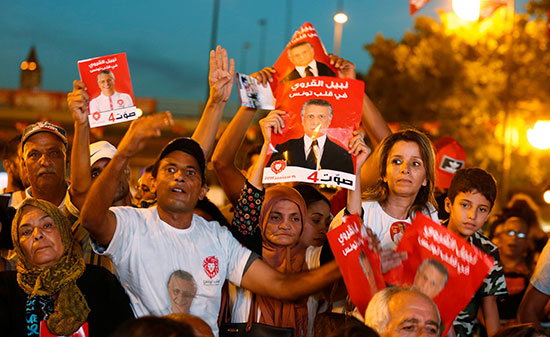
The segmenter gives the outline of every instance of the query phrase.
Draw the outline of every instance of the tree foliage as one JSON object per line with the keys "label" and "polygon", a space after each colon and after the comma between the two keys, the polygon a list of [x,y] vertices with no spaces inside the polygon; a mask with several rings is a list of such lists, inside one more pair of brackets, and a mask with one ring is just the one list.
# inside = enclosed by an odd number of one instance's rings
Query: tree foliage
{"label": "tree foliage", "polygon": [[[439,135],[449,135],[455,138],[466,148],[468,155],[468,164],[483,167],[500,177],[503,159],[504,119],[508,111],[512,161],[511,180],[512,188],[527,184],[536,185],[548,183],[550,156],[545,152],[533,149],[527,142],[525,132],[538,119],[550,119],[550,57],[546,23],[546,18],[531,18],[526,15],[515,15],[513,23],[504,8],[496,11],[489,19],[472,23],[463,23],[452,13],[440,13],[440,23],[428,17],[417,17],[413,30],[406,33],[400,42],[378,35],[374,42],[364,46],[374,59],[371,68],[364,77],[367,92],[388,121],[418,126],[420,121],[440,121]],[[539,2],[550,3],[550,0],[542,0]]]}

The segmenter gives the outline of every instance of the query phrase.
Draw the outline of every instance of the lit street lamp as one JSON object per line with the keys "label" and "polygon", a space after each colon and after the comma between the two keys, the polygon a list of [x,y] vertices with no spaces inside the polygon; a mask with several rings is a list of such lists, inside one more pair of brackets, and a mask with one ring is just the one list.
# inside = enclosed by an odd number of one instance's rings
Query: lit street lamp
{"label": "lit street lamp", "polygon": [[461,19],[465,21],[474,21],[478,20],[480,13],[480,0],[452,0],[452,6],[453,10],[457,16]]}
{"label": "lit street lamp", "polygon": [[550,149],[550,121],[537,121],[532,129],[527,130],[527,137],[530,144],[535,148],[543,150]]}
{"label": "lit street lamp", "polygon": [[340,12],[336,14],[335,13],[334,19],[335,23],[334,38],[334,48],[333,50],[335,55],[340,55],[341,43],[343,27],[343,24],[347,22],[348,18],[348,17],[345,13],[341,12]]}

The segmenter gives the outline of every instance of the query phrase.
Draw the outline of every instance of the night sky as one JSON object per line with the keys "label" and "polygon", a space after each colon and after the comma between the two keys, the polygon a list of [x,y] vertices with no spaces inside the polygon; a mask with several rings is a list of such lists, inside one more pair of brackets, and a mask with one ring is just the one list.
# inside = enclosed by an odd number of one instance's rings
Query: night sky
{"label": "night sky", "polygon": [[[31,45],[35,45],[43,71],[43,90],[71,91],[72,80],[78,78],[77,60],[121,52],[127,52],[135,96],[195,99],[204,100],[212,24],[213,0],[178,1],[170,0],[146,1],[109,1],[97,3],[72,1],[3,0],[0,10],[0,88],[17,88],[19,84],[19,65],[27,56]],[[237,71],[250,73],[264,66],[272,65],[288,41],[287,16],[287,0],[272,1],[258,0],[221,0],[217,41],[236,59]],[[343,8],[350,20],[344,25],[341,55],[355,63],[358,71],[366,72],[372,60],[363,47],[379,33],[398,40],[412,27],[414,18],[409,17],[408,0],[343,0]],[[291,1],[291,33],[307,20],[314,25],[329,53],[333,48],[334,16],[338,0],[299,1]],[[417,14],[437,18],[437,10],[451,11],[451,0],[433,0]],[[266,19],[265,62],[259,66],[260,19]],[[516,10],[523,13],[526,0],[516,0]],[[243,60],[243,45],[250,42],[250,48]]]}

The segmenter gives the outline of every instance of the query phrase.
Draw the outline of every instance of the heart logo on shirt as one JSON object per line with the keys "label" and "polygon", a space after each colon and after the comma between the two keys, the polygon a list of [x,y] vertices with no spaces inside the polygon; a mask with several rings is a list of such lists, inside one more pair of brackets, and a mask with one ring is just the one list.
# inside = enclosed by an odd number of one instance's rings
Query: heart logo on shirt
{"label": "heart logo on shirt", "polygon": [[97,112],[94,112],[92,116],[96,121],[100,119],[100,113],[96,111]]}
{"label": "heart logo on shirt", "polygon": [[272,171],[276,174],[278,174],[282,172],[286,167],[286,162],[283,160],[277,160],[273,162],[270,167]]}

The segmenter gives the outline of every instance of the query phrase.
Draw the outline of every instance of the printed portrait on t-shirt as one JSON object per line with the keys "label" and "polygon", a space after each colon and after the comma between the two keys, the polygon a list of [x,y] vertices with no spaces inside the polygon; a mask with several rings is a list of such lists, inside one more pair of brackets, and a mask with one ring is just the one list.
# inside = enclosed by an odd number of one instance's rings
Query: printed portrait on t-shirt
{"label": "printed portrait on t-shirt", "polygon": [[192,275],[186,271],[180,270],[175,270],[170,276],[167,283],[167,287],[171,303],[171,313],[189,313],[192,302],[197,292],[197,285]]}

